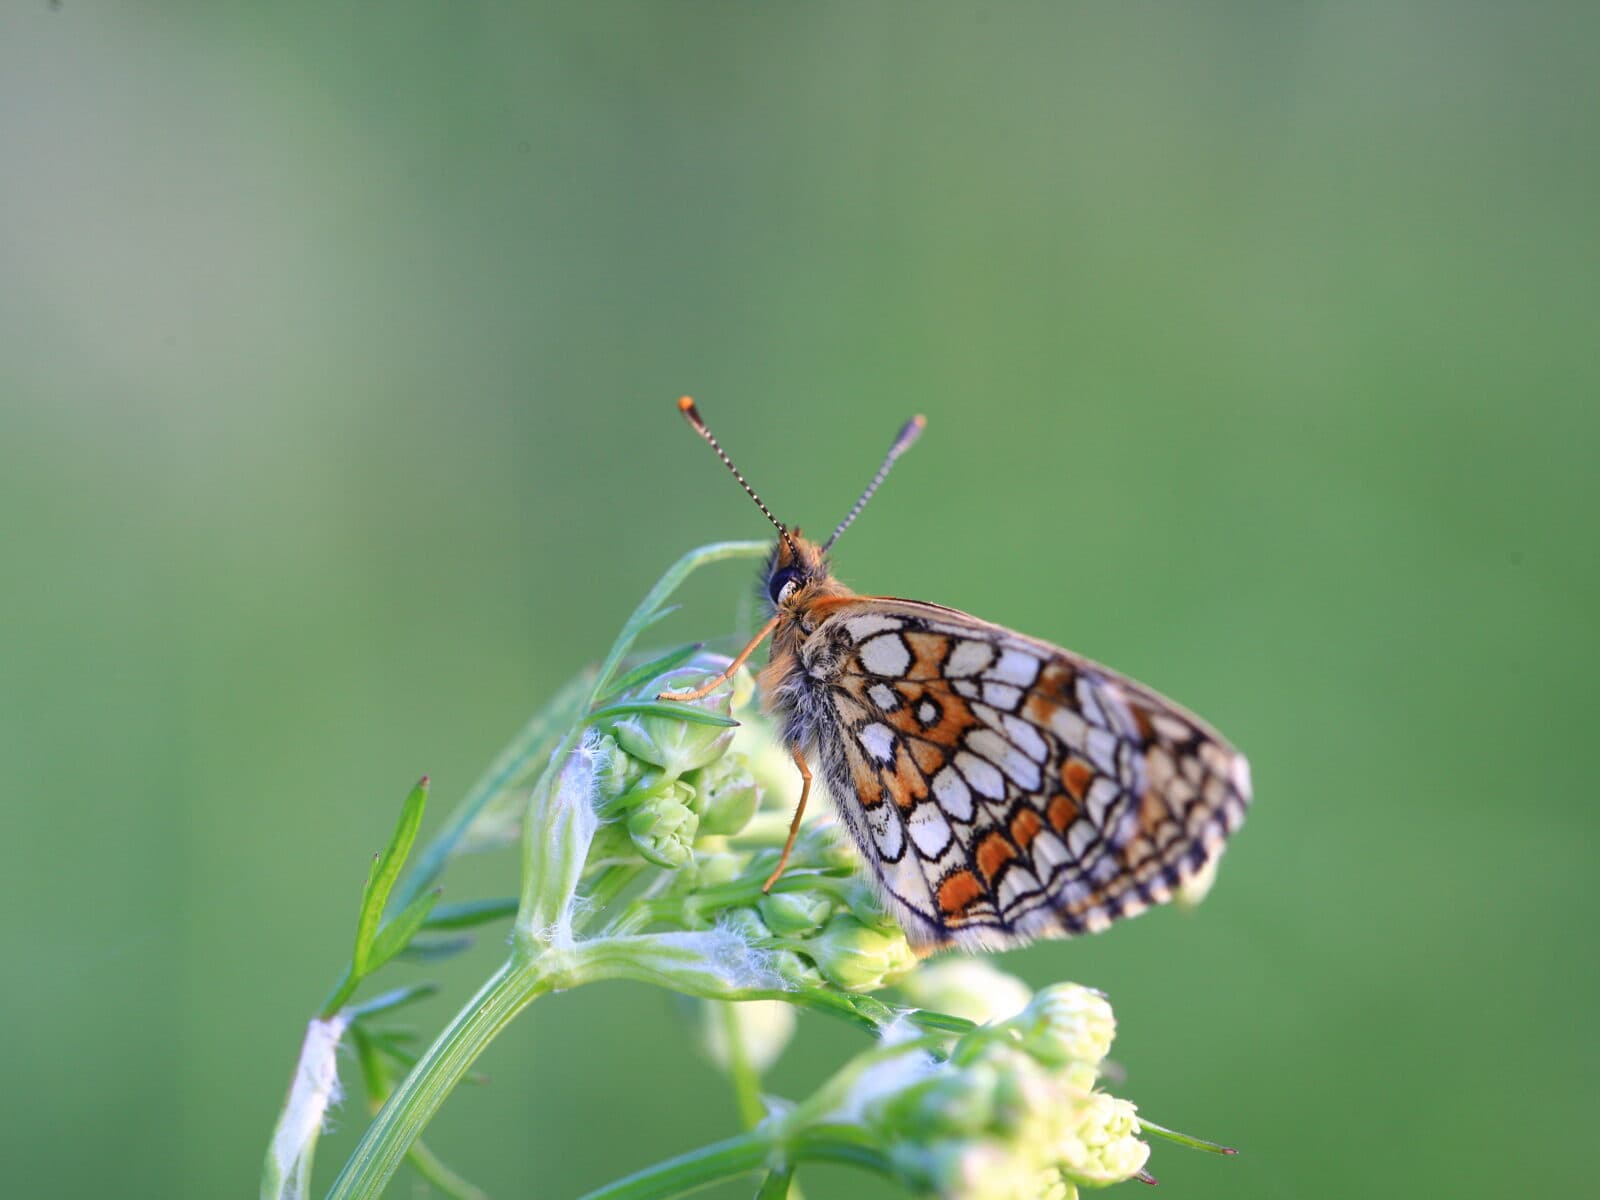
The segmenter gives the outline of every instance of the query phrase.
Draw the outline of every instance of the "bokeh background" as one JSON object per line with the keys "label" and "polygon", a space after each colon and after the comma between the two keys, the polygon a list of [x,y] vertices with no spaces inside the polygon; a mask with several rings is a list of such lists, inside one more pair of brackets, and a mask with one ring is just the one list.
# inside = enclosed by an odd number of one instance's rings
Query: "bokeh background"
{"label": "bokeh background", "polygon": [[[0,1161],[17,1195],[249,1195],[303,1027],[345,955],[362,875],[414,777],[433,773],[437,820],[535,704],[602,650],[639,595],[684,548],[765,527],[672,407],[686,390],[783,518],[830,527],[909,412],[927,413],[929,432],[839,548],[851,584],[952,604],[1109,661],[1206,713],[1252,755],[1259,800],[1206,905],[1004,958],[1035,985],[1066,977],[1105,988],[1119,1008],[1128,1093],[1155,1119],[1243,1146],[1232,1162],[1158,1146],[1152,1168],[1175,1197],[1578,1195],[1594,1171],[1576,1137],[1596,1119],[1595,814],[1600,123],[1593,65],[1600,13],[1591,3],[374,4],[9,0],[0,11],[0,739],[4,784]],[[615,985],[536,1005],[490,1051],[491,1085],[454,1096],[429,1140],[494,1195],[561,1197],[735,1129],[733,1105],[660,992]],[[809,1017],[771,1085],[799,1095],[860,1042],[854,1031]],[[734,567],[695,580],[672,636],[727,632],[748,579]],[[435,1029],[499,953],[494,943],[431,973],[451,989],[417,1016]],[[803,1175],[816,1198],[891,1195],[858,1174]],[[347,1106],[319,1156],[328,1180],[364,1124]],[[509,862],[458,883],[457,899],[505,887]]]}

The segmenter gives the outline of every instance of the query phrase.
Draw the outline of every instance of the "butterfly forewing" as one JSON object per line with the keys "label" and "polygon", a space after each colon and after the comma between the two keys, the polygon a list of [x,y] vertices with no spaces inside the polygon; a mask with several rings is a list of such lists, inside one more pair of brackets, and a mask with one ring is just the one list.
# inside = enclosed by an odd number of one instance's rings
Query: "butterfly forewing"
{"label": "butterfly forewing", "polygon": [[1203,722],[1145,687],[1067,651],[937,605],[887,598],[849,597],[825,599],[812,606],[813,631],[800,648],[800,663],[823,702],[812,707],[823,772],[859,847],[876,869],[887,898],[916,944],[1006,945],[1021,938],[1089,932],[1162,901],[1216,857],[1250,801],[1246,760]]}

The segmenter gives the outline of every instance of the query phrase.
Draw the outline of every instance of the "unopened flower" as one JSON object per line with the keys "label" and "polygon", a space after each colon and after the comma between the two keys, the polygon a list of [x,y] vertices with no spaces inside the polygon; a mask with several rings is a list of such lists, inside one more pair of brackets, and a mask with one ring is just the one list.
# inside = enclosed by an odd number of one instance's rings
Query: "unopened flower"
{"label": "unopened flower", "polygon": [[[734,727],[700,723],[665,714],[634,714],[620,717],[610,729],[618,744],[631,755],[659,768],[673,780],[685,772],[705,766],[721,757],[733,740]],[[725,668],[729,660],[712,656],[701,656],[688,665],[657,677],[641,688],[641,694],[652,698],[662,692],[694,690]],[[733,688],[721,687],[696,700],[683,702],[686,706],[726,717],[731,715]]]}
{"label": "unopened flower", "polygon": [[1115,1019],[1111,1006],[1102,994],[1077,984],[1064,983],[1049,986],[1037,993],[1024,1009],[1006,1022],[1005,1026],[1018,1034],[1022,1048],[1041,1062],[1066,1070],[1071,1083],[1087,1091],[1093,1085],[1098,1067],[1108,1053],[1115,1034]]}
{"label": "unopened flower", "polygon": [[917,965],[917,959],[897,926],[866,924],[851,913],[839,913],[832,918],[816,937],[804,941],[803,948],[830,982],[848,991],[868,991],[895,981]]}
{"label": "unopened flower", "polygon": [[1130,1102],[1101,1093],[1092,1093],[1061,1132],[1054,1146],[1056,1162],[1062,1172],[1079,1184],[1101,1186],[1129,1179],[1142,1169],[1149,1156],[1149,1146],[1138,1138],[1139,1124],[1135,1106]]}
{"label": "unopened flower", "polygon": [[768,927],[776,934],[783,936],[805,935],[817,930],[833,911],[833,904],[827,896],[810,892],[782,892],[765,895],[758,904],[758,909]]}
{"label": "unopened flower", "polygon": [[604,734],[599,738],[594,750],[595,772],[595,784],[597,803],[602,807],[615,800],[640,783],[648,768],[623,750],[614,737]]}
{"label": "unopened flower", "polygon": [[707,835],[732,835],[742,831],[754,816],[761,800],[761,791],[743,755],[731,752],[695,772],[690,780],[697,791],[701,833]]}
{"label": "unopened flower", "polygon": [[737,1002],[707,1001],[699,1004],[701,1020],[701,1044],[708,1057],[724,1071],[729,1071],[733,1058],[732,1039],[737,1039],[740,1057],[758,1073],[766,1073],[792,1038],[796,1025],[795,1008],[784,1001],[757,1001]]}
{"label": "unopened flower", "polygon": [[902,981],[900,989],[911,1002],[922,1008],[965,1018],[981,1024],[994,1022],[1014,1016],[1028,1004],[1031,994],[1029,988],[1020,980],[995,968],[983,959],[965,956],[954,956],[926,964]]}
{"label": "unopened flower", "polygon": [[628,834],[634,846],[643,857],[659,866],[676,869],[691,860],[699,820],[693,806],[695,797],[693,788],[679,780],[659,786],[627,812],[626,823]]}

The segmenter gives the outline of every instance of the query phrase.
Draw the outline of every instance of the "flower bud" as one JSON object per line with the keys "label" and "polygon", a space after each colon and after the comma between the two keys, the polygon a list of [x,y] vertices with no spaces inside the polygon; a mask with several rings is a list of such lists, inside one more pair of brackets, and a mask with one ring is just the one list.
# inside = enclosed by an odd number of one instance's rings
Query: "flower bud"
{"label": "flower bud", "polygon": [[1139,1123],[1133,1103],[1101,1093],[1092,1093],[1053,1145],[1059,1169],[1074,1182],[1087,1185],[1102,1186],[1130,1179],[1142,1169],[1150,1153],[1149,1146],[1138,1139]]}
{"label": "flower bud", "polygon": [[675,869],[690,861],[699,820],[693,808],[694,789],[680,780],[658,786],[627,813],[627,829],[634,846],[643,857],[660,866]]}
{"label": "flower bud", "polygon": [[950,957],[924,965],[901,982],[901,990],[911,1002],[922,1008],[965,1018],[981,1024],[991,1023],[1014,1016],[1029,1003],[1031,991],[1021,980],[998,970],[982,959],[967,957]]}
{"label": "flower bud", "polygon": [[742,1059],[759,1074],[769,1069],[792,1038],[796,1025],[795,1007],[783,1001],[756,1001],[738,1002],[706,1001],[700,1003],[702,1047],[713,1063],[727,1073],[733,1060],[731,1040],[737,1037]]}
{"label": "flower bud", "polygon": [[758,903],[758,908],[765,922],[772,931],[781,936],[807,935],[819,928],[832,912],[833,904],[826,896],[805,892],[784,892],[765,895]]}
{"label": "flower bud", "polygon": [[[668,715],[630,714],[617,720],[611,730],[617,742],[628,754],[660,768],[668,778],[675,779],[684,772],[700,768],[720,758],[732,741],[735,728],[690,722]],[[724,668],[729,660],[700,655],[692,664],[658,676],[641,690],[644,695],[652,697],[666,691],[687,691],[703,685],[709,678]],[[697,700],[682,702],[687,706],[724,716],[731,715],[732,689],[722,686]]]}
{"label": "flower bud", "polygon": [[1005,1024],[1019,1033],[1021,1047],[1041,1063],[1069,1069],[1068,1081],[1085,1091],[1093,1085],[1096,1069],[1109,1051],[1115,1032],[1115,1019],[1111,1006],[1100,993],[1077,984],[1064,983],[1049,986],[1039,991],[1023,1010]]}
{"label": "flower bud", "polygon": [[852,991],[868,991],[894,981],[914,968],[918,962],[901,931],[867,925],[851,914],[841,913],[835,915],[817,936],[803,943],[803,948],[826,977],[837,986]]}
{"label": "flower bud", "polygon": [[628,790],[638,784],[646,772],[645,766],[627,754],[611,735],[602,735],[594,750],[596,796],[598,805],[602,807],[625,794]]}
{"label": "flower bud", "polygon": [[754,816],[761,799],[761,790],[750,772],[747,760],[741,755],[732,752],[696,772],[692,781],[698,793],[701,834],[727,836],[740,832]]}

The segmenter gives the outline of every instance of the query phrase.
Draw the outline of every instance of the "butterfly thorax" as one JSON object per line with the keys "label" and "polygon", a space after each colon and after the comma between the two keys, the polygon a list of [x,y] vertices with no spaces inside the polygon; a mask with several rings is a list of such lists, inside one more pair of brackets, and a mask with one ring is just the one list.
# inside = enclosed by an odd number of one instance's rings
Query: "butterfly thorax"
{"label": "butterfly thorax", "polygon": [[825,552],[795,529],[777,540],[764,572],[766,598],[777,623],[773,629],[769,662],[759,677],[765,708],[779,720],[791,742],[810,747],[816,727],[810,713],[810,679],[801,659],[801,649],[821,621],[820,609],[826,602],[855,595],[832,575]]}

